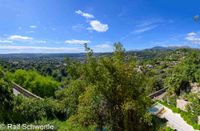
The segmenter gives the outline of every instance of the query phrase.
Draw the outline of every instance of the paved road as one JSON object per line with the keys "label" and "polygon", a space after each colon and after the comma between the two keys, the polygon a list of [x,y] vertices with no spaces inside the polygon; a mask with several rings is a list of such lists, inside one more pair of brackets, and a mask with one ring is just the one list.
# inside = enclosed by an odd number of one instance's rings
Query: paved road
{"label": "paved road", "polygon": [[160,116],[167,119],[170,126],[177,130],[178,131],[197,131],[193,129],[193,127],[187,124],[180,115],[181,114],[173,113],[172,110],[164,106],[164,107],[166,111],[167,112],[165,112]]}

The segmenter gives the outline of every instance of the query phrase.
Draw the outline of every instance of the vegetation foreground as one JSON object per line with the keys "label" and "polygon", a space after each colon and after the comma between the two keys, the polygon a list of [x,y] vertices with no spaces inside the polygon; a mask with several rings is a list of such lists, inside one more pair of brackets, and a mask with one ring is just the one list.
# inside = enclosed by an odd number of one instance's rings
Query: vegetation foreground
{"label": "vegetation foreground", "polygon": [[[29,62],[28,64],[7,62],[2,60],[0,63],[2,67],[0,70],[0,106],[0,123],[26,124],[51,124],[55,126],[55,130],[72,130],[76,131],[89,130],[102,130],[125,131],[145,131],[170,130],[165,121],[152,115],[147,112],[148,109],[154,102],[147,96],[151,93],[163,88],[167,88],[167,93],[162,100],[163,104],[167,105],[175,111],[177,103],[177,99],[183,99],[189,101],[183,114],[187,122],[196,129],[199,129],[198,120],[200,113],[200,107],[199,92],[191,92],[191,83],[200,83],[200,51],[193,49],[154,50],[145,50],[142,52],[126,52],[120,43],[115,43],[113,54],[105,54],[98,56],[94,55],[93,51],[85,45],[86,54],[84,60],[66,58],[64,63],[54,64],[41,63],[35,64]],[[36,99],[26,98],[21,95],[14,96],[12,90],[12,80],[16,83],[44,99]],[[177,112],[183,112],[179,108]]]}

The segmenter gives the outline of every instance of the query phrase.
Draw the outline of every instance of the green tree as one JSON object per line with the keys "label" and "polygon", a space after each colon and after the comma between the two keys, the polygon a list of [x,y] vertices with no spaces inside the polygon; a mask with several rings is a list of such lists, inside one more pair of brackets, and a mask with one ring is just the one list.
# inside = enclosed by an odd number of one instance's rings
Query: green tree
{"label": "green tree", "polygon": [[189,111],[196,115],[197,116],[199,116],[200,114],[200,100],[197,94],[191,93],[187,96],[187,97],[189,101],[189,103],[187,107],[188,111]]}
{"label": "green tree", "polygon": [[176,95],[180,95],[182,91],[187,92],[188,89],[190,85],[189,86],[189,82],[186,77],[186,76],[183,75],[179,73],[173,73],[173,74],[166,78],[165,83],[165,87],[169,89],[168,90],[169,94],[173,94],[175,93]]}
{"label": "green tree", "polygon": [[11,120],[11,118],[9,118],[10,114],[9,116],[9,112],[11,112],[13,107],[13,97],[12,90],[10,82],[6,80],[2,69],[0,69],[0,122],[10,122]]}
{"label": "green tree", "polygon": [[67,117],[71,117],[70,116],[75,114],[77,112],[79,101],[79,97],[85,90],[85,83],[83,81],[79,80],[70,80],[70,83],[63,89],[57,91],[56,94],[56,98],[64,104],[66,109]]}
{"label": "green tree", "polygon": [[38,72],[30,70],[29,71],[18,69],[20,70],[17,70],[13,73],[11,75],[11,73],[6,77],[8,77],[15,82],[21,86],[27,89],[33,93],[42,97],[53,97],[55,96],[55,92],[58,88],[60,85],[60,83],[54,80],[52,77],[48,76],[43,76],[38,73]]}
{"label": "green tree", "polygon": [[193,51],[188,55],[178,64],[168,73],[170,74],[165,80],[165,85],[168,89],[168,91],[172,93],[176,93],[176,95],[180,95],[181,91],[188,92],[190,89],[190,82],[194,82],[199,81],[199,76],[200,64],[199,66],[200,60],[200,53],[196,51]]}
{"label": "green tree", "polygon": [[86,51],[87,51],[86,60],[84,64],[80,80],[87,84],[85,86],[85,90],[79,97],[78,110],[76,114],[70,118],[70,120],[79,122],[84,126],[95,125],[102,130],[103,126],[117,131],[130,130],[143,130],[148,129],[151,119],[149,115],[146,111],[149,106],[150,106],[151,102],[146,93],[146,79],[143,74],[138,73],[136,69],[135,62],[133,59],[125,55],[125,51],[120,43],[115,43],[115,50],[112,57],[105,57],[97,58],[93,56],[92,50],[85,45]]}
{"label": "green tree", "polygon": [[51,99],[46,99],[42,100],[38,99],[29,99],[21,97],[16,97],[15,102],[14,108],[13,110],[15,114],[14,122],[18,123],[31,122],[37,122],[43,119],[49,120],[56,119],[65,120],[66,118],[66,111],[63,104],[58,101]]}

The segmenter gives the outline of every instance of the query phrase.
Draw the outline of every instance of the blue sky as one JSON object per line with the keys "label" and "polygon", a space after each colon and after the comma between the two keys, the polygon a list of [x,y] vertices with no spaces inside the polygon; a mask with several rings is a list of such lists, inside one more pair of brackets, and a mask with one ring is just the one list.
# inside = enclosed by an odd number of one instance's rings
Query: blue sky
{"label": "blue sky", "polygon": [[121,42],[127,50],[143,49],[155,46],[183,46],[200,47],[200,21],[196,22],[193,20],[194,16],[200,14],[200,1],[196,0],[191,0],[189,1],[183,0],[111,0],[35,0],[0,0],[0,53],[75,53],[84,51],[83,43],[87,42],[90,47],[96,52],[104,52],[113,51],[113,42]]}

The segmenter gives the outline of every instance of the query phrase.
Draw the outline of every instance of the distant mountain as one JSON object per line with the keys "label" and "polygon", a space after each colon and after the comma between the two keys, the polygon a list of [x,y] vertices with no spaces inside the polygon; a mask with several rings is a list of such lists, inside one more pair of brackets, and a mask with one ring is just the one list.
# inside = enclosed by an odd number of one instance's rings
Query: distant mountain
{"label": "distant mountain", "polygon": [[[169,48],[161,46],[160,46],[156,46],[149,49],[154,50],[165,50]],[[148,50],[148,49],[147,48],[147,50]]]}
{"label": "distant mountain", "polygon": [[173,49],[186,48],[192,48],[189,46],[170,46],[167,48]]}
{"label": "distant mountain", "polygon": [[181,48],[192,48],[188,46],[170,46],[166,47],[162,46],[156,46],[148,49],[143,49],[146,50],[173,50]]}

